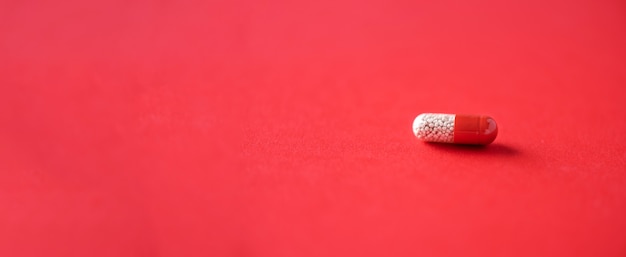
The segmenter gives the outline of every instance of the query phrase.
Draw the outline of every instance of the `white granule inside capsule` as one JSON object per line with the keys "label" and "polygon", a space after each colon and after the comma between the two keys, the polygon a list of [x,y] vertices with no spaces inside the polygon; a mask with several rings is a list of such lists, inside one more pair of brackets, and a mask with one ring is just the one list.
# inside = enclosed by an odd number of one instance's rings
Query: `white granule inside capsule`
{"label": "white granule inside capsule", "polygon": [[454,138],[454,126],[455,114],[440,114],[426,113],[420,115],[415,118],[413,125],[413,131],[416,137],[421,140],[429,142],[433,142],[452,143]]}

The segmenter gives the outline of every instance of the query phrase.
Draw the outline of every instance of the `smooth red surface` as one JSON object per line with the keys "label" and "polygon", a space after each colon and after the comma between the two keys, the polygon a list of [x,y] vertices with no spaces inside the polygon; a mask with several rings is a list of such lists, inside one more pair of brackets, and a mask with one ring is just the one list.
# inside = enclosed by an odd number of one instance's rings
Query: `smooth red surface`
{"label": "smooth red surface", "polygon": [[486,145],[491,143],[496,139],[498,132],[497,124],[494,119],[488,116],[480,115],[474,115],[456,114],[454,120],[454,137],[453,142],[457,144],[465,144]]}
{"label": "smooth red surface", "polygon": [[[6,1],[0,1],[0,256],[551,256],[626,256],[626,40],[626,6],[623,1],[268,1]],[[498,118],[499,137],[485,149],[420,143],[411,133],[412,119],[421,112],[486,113]]]}

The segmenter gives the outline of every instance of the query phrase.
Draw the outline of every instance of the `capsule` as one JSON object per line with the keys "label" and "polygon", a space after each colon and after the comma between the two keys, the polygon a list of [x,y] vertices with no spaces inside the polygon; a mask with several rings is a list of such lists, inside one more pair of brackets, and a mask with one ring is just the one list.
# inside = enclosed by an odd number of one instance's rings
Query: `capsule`
{"label": "capsule", "polygon": [[413,123],[413,131],[416,137],[423,141],[432,142],[462,144],[485,145],[492,143],[496,138],[498,131],[497,125],[494,119],[488,116],[480,115],[467,115],[428,113],[424,113],[417,116]]}

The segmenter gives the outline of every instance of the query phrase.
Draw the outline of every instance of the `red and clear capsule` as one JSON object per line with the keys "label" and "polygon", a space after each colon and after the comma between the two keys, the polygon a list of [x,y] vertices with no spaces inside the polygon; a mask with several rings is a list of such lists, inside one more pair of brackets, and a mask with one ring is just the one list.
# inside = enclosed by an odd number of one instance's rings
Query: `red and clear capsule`
{"label": "red and clear capsule", "polygon": [[498,128],[494,119],[488,116],[480,115],[461,115],[451,114],[425,113],[417,116],[413,123],[413,132],[418,139],[428,142],[485,145],[492,143],[495,139],[498,132]]}

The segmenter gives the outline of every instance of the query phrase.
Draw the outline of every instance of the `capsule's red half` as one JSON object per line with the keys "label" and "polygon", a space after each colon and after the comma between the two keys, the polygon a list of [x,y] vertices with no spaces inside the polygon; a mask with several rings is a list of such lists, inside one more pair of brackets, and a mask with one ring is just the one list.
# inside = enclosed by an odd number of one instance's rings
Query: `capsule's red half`
{"label": "capsule's red half", "polygon": [[454,125],[454,137],[453,142],[459,144],[479,144],[484,145],[492,143],[495,139],[497,137],[498,129],[497,125],[494,119],[488,116],[466,115],[456,115]]}
{"label": "capsule's red half", "polygon": [[413,130],[416,137],[421,140],[429,142],[454,143],[459,144],[471,144],[484,145],[489,144],[494,141],[497,135],[498,131],[497,125],[494,119],[488,116],[478,115],[460,115],[450,114],[424,113],[416,117],[413,124]]}

